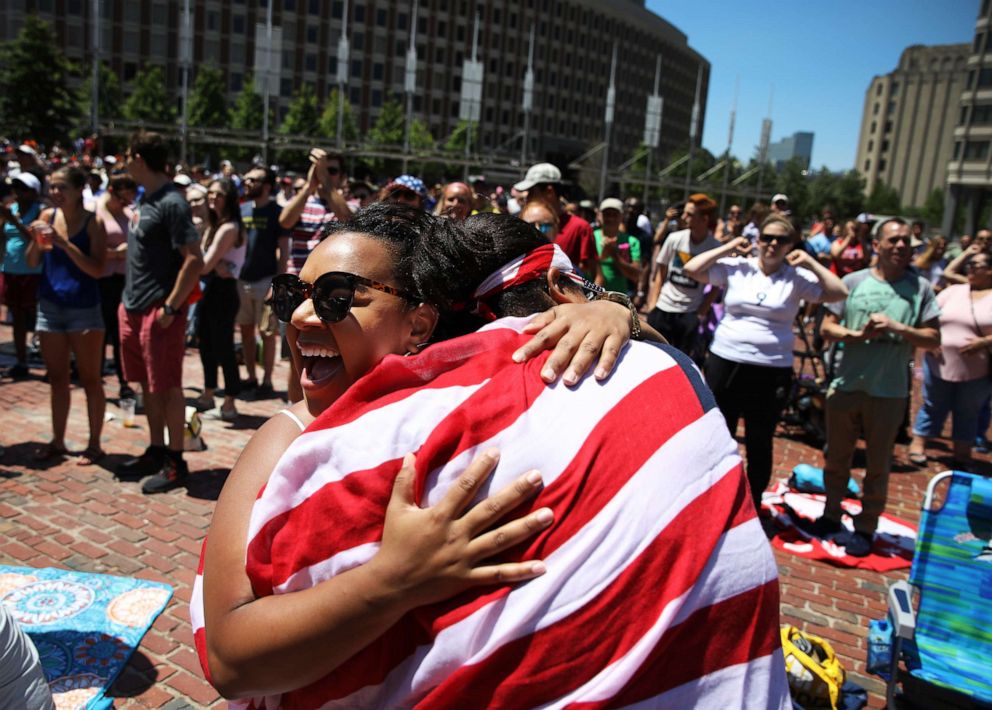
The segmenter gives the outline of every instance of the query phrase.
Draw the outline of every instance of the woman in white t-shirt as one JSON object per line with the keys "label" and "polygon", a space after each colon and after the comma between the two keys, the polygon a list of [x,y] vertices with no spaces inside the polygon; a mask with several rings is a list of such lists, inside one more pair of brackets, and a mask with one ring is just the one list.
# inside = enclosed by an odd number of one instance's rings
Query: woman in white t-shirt
{"label": "woman in white t-shirt", "polygon": [[705,377],[732,434],[736,433],[738,419],[744,418],[748,478],[755,505],[760,505],[760,495],[769,483],[772,467],[772,437],[792,384],[794,335],[792,325],[802,301],[817,303],[844,300],[848,292],[841,280],[802,249],[793,250],[799,236],[790,221],[773,213],[762,222],[755,255],[741,256],[736,254],[751,254],[753,248],[747,238],[738,238],[720,247],[693,257],[683,269],[688,276],[702,283],[710,283],[725,290],[724,302],[725,314],[717,327],[705,366]]}

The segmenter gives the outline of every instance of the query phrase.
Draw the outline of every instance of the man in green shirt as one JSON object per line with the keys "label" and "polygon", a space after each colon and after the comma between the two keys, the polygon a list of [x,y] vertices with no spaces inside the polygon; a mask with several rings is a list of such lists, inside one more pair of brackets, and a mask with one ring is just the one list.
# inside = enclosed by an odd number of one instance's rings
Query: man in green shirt
{"label": "man in green shirt", "polygon": [[596,283],[611,291],[630,293],[631,283],[636,284],[641,276],[641,257],[640,242],[636,237],[621,231],[623,220],[623,204],[618,198],[606,198],[601,204],[599,210],[601,227],[593,232],[601,268],[601,276],[596,279]]}
{"label": "man in green shirt", "polygon": [[[904,415],[909,384],[908,364],[915,348],[931,349],[940,346],[939,311],[930,282],[909,268],[912,257],[910,226],[900,218],[892,218],[879,225],[873,245],[878,257],[876,266],[843,277],[850,294],[846,300],[830,305],[820,330],[824,338],[842,343],[843,357],[830,385],[826,402],[827,446],[824,474],[827,499],[823,515],[812,528],[820,537],[833,537],[836,543],[845,547],[848,555],[862,557],[869,554],[878,519],[885,508],[892,449]],[[853,454],[859,435],[865,439],[867,463],[861,514],[855,518],[854,533],[846,533],[841,526],[841,503],[845,495]]]}

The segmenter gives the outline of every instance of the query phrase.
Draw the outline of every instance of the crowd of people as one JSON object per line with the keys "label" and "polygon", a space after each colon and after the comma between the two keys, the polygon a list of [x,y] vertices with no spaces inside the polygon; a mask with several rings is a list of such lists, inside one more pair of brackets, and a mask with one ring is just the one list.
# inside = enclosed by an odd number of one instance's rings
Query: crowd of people
{"label": "crowd of people", "polygon": [[[607,698],[621,705],[654,699],[690,705],[660,667],[673,667],[729,703],[747,691],[785,708],[788,694],[779,642],[777,571],[756,514],[775,467],[773,438],[794,388],[796,329],[814,337],[814,354],[825,362],[825,509],[809,530],[857,556],[868,555],[886,500],[894,443],[905,434],[911,462],[927,464],[927,447],[951,414],[954,464],[965,468],[990,425],[992,285],[988,229],[956,244],[898,217],[838,216],[826,205],[808,226],[793,218],[787,194],[721,214],[717,201],[701,192],[667,208],[656,225],[637,197],[574,201],[558,167],[539,162],[510,187],[456,181],[430,188],[416,175],[391,176],[380,185],[350,177],[345,156],[314,147],[298,175],[256,162],[241,171],[225,160],[216,172],[172,163],[163,137],[141,130],[120,156],[45,156],[32,144],[9,147],[0,217],[4,231],[2,299],[13,333],[16,362],[3,376],[27,377],[35,334],[50,390],[52,435],[38,459],[65,458],[73,376],[85,392],[90,437],[78,465],[101,461],[105,375],[116,375],[119,400],[141,397],[150,435],[145,452],[118,465],[120,479],[141,480],[146,495],[170,490],[186,482],[183,360],[195,346],[204,375],[197,407],[228,423],[239,420],[238,401],[279,397],[273,369],[282,349],[288,353],[287,405],[258,428],[230,472],[215,511],[191,608],[197,649],[206,675],[225,696],[314,706],[336,699],[398,707],[429,694],[444,703],[469,682],[510,706],[536,705],[562,698],[603,700],[600,671],[620,656]],[[694,600],[690,615],[718,614],[706,637],[748,671],[730,675],[713,654],[682,651],[704,636],[660,607],[676,597]],[[612,646],[590,632],[592,591],[636,603],[610,605],[626,637]],[[866,466],[861,510],[850,531],[840,521],[857,440],[865,440]],[[912,417],[910,395],[916,360],[922,375],[922,405]],[[684,494],[642,505],[661,480]],[[558,646],[582,662],[548,663],[547,650]],[[429,649],[425,658],[399,653],[413,637]],[[541,667],[548,681],[536,688],[525,669]],[[663,636],[682,640],[638,653]],[[743,461],[734,439],[743,420]],[[695,551],[673,564],[684,545]]]}
{"label": "crowd of people", "polygon": [[[893,441],[908,434],[913,351],[920,349],[924,403],[913,419],[909,459],[925,465],[927,441],[940,435],[947,415],[953,414],[954,459],[967,467],[973,446],[985,447],[989,416],[988,342],[992,342],[992,311],[989,307],[988,229],[951,245],[942,235],[925,235],[922,224],[862,214],[843,221],[826,205],[811,225],[798,224],[791,216],[788,195],[776,194],[768,204],[732,205],[722,216],[714,199],[701,193],[668,208],[656,226],[638,198],[570,201],[560,170],[547,162],[531,166],[523,180],[509,187],[457,181],[429,188],[415,175],[398,175],[377,184],[349,177],[345,157],[314,147],[306,170],[295,174],[257,163],[240,172],[227,160],[213,173],[200,166],[171,165],[161,137],[137,133],[123,155],[98,157],[85,145],[79,158],[59,153],[44,156],[33,144],[8,145],[3,209],[4,245],[2,298],[13,333],[16,363],[3,374],[14,379],[27,376],[32,341],[38,343],[51,390],[52,439],[36,453],[40,458],[63,457],[72,377],[86,392],[90,442],[77,462],[90,465],[102,457],[103,375],[115,374],[120,399],[136,399],[136,382],[151,428],[146,453],[121,465],[120,476],[145,477],[145,492],[169,490],[189,475],[181,452],[183,426],[182,357],[188,345],[196,345],[203,370],[203,390],[195,405],[225,421],[238,420],[237,400],[276,397],[273,370],[287,326],[276,316],[286,277],[297,277],[332,223],[344,223],[372,203],[403,204],[459,222],[478,212],[514,214],[558,246],[583,278],[609,293],[620,294],[644,322],[700,366],[732,433],[743,418],[748,476],[756,505],[773,472],[772,438],[794,384],[793,328],[816,323],[816,343],[829,365],[826,474],[829,492],[843,488],[857,437],[867,440],[868,480],[862,538],[850,547],[861,553],[883,506]],[[298,403],[316,374],[291,357],[285,399]],[[837,532],[836,500],[817,530]],[[223,373],[223,400],[217,406],[218,371]]]}

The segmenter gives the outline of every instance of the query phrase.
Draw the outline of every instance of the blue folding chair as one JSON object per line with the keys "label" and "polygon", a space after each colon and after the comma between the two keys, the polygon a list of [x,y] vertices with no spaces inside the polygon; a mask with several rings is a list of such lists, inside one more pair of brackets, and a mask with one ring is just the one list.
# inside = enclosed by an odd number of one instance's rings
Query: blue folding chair
{"label": "blue folding chair", "polygon": [[[902,682],[904,698],[926,707],[992,707],[992,537],[992,480],[964,472],[945,472],[934,477],[927,488],[909,581],[899,581],[889,588],[889,616],[893,629],[892,657],[887,692],[887,704],[892,708],[898,683]],[[938,484],[948,478],[949,484],[943,505],[933,510],[934,492]],[[914,587],[918,595],[918,603],[914,612],[912,600]],[[905,661],[906,671],[899,670],[899,660]]]}

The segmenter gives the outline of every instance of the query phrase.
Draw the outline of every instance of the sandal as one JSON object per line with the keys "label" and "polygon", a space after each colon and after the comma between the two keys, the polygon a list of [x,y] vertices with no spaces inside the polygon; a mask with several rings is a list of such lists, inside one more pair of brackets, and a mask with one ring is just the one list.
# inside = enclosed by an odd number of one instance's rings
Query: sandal
{"label": "sandal", "polygon": [[922,452],[909,452],[908,457],[909,461],[913,464],[917,466],[927,466],[928,458],[926,454]]}
{"label": "sandal", "polygon": [[48,443],[34,452],[33,457],[34,461],[45,461],[65,457],[68,453],[67,449],[62,446],[56,446],[52,443]]}
{"label": "sandal", "polygon": [[107,454],[101,449],[97,447],[90,447],[83,451],[80,455],[76,462],[76,466],[89,466],[94,465]]}

